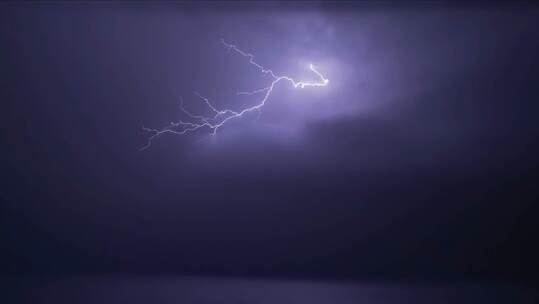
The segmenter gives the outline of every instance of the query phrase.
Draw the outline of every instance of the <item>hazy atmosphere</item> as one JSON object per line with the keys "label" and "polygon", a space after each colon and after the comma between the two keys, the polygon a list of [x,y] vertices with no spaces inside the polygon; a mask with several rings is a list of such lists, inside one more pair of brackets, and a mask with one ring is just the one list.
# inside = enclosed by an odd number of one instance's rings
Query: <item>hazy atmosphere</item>
{"label": "hazy atmosphere", "polygon": [[[536,239],[538,218],[539,114],[539,7],[531,5],[464,5],[433,3],[402,5],[378,2],[231,2],[131,3],[7,2],[0,4],[1,125],[0,268],[15,294],[32,294],[33,286],[20,277],[61,277],[68,281],[62,290],[75,290],[68,276],[196,276],[200,281],[179,283],[185,290],[232,287],[232,294],[266,288],[263,279],[363,282],[429,282],[496,281],[527,285],[538,278]],[[225,122],[214,135],[208,125],[182,134],[147,132],[143,128],[164,130],[177,123],[203,124],[216,115],[200,95],[219,111],[230,110],[211,122],[259,104],[269,91],[241,94],[269,87],[275,79],[260,70],[246,57],[222,43],[222,38],[277,75],[324,85],[300,88],[285,80],[275,83],[262,108]],[[345,286],[309,288],[337,295],[308,300],[300,287],[275,287],[274,298],[250,298],[246,302],[355,303],[364,298],[374,303],[400,303],[401,295],[377,301],[375,296],[351,296],[360,289]],[[409,290],[414,303],[465,303],[418,289]],[[502,303],[533,303],[534,293],[509,290],[507,298],[484,291]],[[204,277],[232,278],[247,283],[208,283]],[[476,290],[451,286],[475,304]],[[197,302],[196,298],[171,298],[162,303]],[[123,288],[104,280],[105,291]],[[297,302],[290,300],[291,289],[298,294]],[[154,283],[160,295],[165,285]],[[157,303],[150,298],[135,303]]]}

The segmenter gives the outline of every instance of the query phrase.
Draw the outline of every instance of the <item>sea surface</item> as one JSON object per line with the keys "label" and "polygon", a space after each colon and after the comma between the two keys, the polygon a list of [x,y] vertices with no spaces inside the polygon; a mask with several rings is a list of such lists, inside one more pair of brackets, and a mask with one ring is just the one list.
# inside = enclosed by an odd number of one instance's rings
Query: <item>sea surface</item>
{"label": "sea surface", "polygon": [[448,303],[476,304],[480,303],[539,304],[539,291],[530,285],[520,284],[483,283],[472,282],[448,283],[346,282],[331,281],[223,278],[156,276],[112,276],[34,277],[2,277],[1,282],[0,303],[79,304],[104,304],[113,303],[146,304],[225,303],[292,304],[347,303],[382,304],[421,303],[429,304]]}

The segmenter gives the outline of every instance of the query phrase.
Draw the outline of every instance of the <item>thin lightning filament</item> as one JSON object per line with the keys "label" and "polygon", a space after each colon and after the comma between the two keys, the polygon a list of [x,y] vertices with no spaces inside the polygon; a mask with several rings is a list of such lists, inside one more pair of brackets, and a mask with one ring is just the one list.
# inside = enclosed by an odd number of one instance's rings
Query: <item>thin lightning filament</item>
{"label": "thin lightning filament", "polygon": [[277,75],[271,70],[266,68],[258,63],[254,59],[254,55],[243,51],[236,46],[228,43],[222,39],[221,42],[229,52],[233,52],[248,59],[248,63],[256,68],[263,74],[270,76],[272,80],[269,86],[256,90],[244,92],[237,92],[237,95],[250,95],[252,96],[264,93],[262,99],[254,106],[244,108],[238,111],[227,109],[221,110],[212,104],[208,99],[197,92],[193,92],[207,107],[213,116],[198,115],[191,112],[184,107],[183,98],[180,98],[180,110],[189,117],[188,121],[180,120],[176,122],[172,122],[168,125],[160,129],[147,128],[143,126],[142,129],[150,133],[147,144],[139,150],[145,150],[151,146],[154,139],[164,134],[171,134],[182,135],[199,130],[204,128],[208,130],[211,135],[215,135],[219,129],[232,120],[241,118],[248,113],[252,112],[256,112],[260,115],[262,108],[264,107],[276,85],[281,82],[289,82],[294,88],[319,87],[327,86],[329,82],[311,63],[308,68],[320,79],[316,82],[295,81],[292,77],[286,76],[281,76]]}

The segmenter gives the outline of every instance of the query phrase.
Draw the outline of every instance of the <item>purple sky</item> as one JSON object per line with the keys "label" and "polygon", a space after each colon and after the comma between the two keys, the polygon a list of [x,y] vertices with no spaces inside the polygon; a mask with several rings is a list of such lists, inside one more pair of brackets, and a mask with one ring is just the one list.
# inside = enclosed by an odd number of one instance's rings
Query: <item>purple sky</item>
{"label": "purple sky", "polygon": [[[10,4],[2,4],[0,42],[2,82],[2,206],[6,219],[0,226],[12,271],[146,271],[190,273],[363,276],[412,274],[497,273],[511,277],[525,274],[535,252],[519,253],[530,244],[524,238],[536,225],[537,138],[539,25],[537,8],[424,5],[404,7],[337,5],[232,4],[221,7],[173,4]],[[310,61],[331,81],[328,87],[298,90],[283,84],[275,89],[258,123],[252,117],[232,122],[214,138],[198,141],[201,134],[160,137],[149,150],[137,151],[147,141],[141,125],[158,128],[180,118],[179,95],[194,113],[205,109],[192,93],[196,90],[222,108],[238,109],[256,99],[234,96],[237,90],[253,90],[268,84],[242,57],[228,54],[220,43],[221,37],[256,56],[258,62],[280,74],[313,81],[306,66]]]}

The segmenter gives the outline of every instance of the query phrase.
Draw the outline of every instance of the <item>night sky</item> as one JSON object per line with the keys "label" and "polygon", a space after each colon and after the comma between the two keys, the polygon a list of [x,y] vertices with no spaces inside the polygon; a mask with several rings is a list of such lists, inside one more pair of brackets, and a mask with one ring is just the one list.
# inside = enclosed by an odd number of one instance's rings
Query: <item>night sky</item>
{"label": "night sky", "polygon": [[[397,6],[386,3],[202,3],[5,3],[0,4],[0,123],[0,243],[0,266],[5,274],[79,275],[115,273],[370,280],[447,279],[474,279],[527,281],[537,279],[539,252],[536,247],[539,218],[539,6],[503,3],[498,5],[414,4]],[[142,127],[160,128],[185,117],[178,108],[181,95],[185,106],[196,113],[209,114],[193,90],[209,98],[217,107],[237,110],[257,102],[261,96],[236,96],[237,91],[256,90],[269,82],[242,57],[227,51],[220,42],[221,38],[255,55],[256,60],[277,73],[308,81],[317,80],[306,66],[312,62],[330,81],[327,87],[296,89],[284,83],[276,87],[257,122],[255,114],[233,121],[211,137],[206,129],[181,136],[166,134],[154,140],[151,147],[140,152],[149,135]]]}

